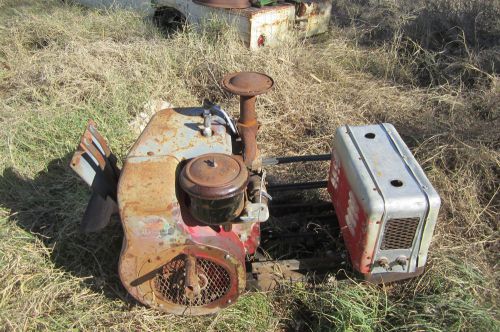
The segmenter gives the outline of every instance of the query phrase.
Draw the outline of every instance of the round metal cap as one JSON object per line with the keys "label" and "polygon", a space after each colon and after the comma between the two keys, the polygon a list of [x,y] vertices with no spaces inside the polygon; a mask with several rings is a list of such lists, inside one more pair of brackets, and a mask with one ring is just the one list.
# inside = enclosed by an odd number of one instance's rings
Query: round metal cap
{"label": "round metal cap", "polygon": [[220,8],[233,9],[242,9],[251,7],[251,3],[247,0],[194,0],[193,2],[197,3],[198,4],[210,7]]}
{"label": "round metal cap", "polygon": [[254,96],[262,94],[266,92],[271,89],[274,84],[273,79],[268,75],[256,72],[241,72],[237,73],[232,73],[225,76],[222,81],[222,87],[229,92],[237,95],[244,96]]}
{"label": "round metal cap", "polygon": [[249,177],[248,171],[241,158],[241,157],[217,153],[208,153],[190,160],[181,172],[180,181],[181,188],[191,196],[203,199],[222,199],[231,197],[241,193],[246,189]]}

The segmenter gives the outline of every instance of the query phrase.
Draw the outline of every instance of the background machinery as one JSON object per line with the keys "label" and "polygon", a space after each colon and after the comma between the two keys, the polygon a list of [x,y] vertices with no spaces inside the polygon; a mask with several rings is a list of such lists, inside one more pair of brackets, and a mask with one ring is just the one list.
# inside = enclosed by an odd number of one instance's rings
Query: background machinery
{"label": "background machinery", "polygon": [[251,49],[256,49],[260,47],[277,45],[288,40],[291,33],[300,37],[310,37],[326,32],[330,22],[332,7],[332,0],[311,0],[307,1],[297,0],[282,1],[270,0],[139,0],[77,0],[75,1],[87,6],[105,8],[114,7],[134,10],[144,14],[154,16],[160,24],[172,25],[174,29],[182,26],[186,22],[196,27],[201,27],[205,23],[214,19],[223,21],[235,29],[242,41]]}

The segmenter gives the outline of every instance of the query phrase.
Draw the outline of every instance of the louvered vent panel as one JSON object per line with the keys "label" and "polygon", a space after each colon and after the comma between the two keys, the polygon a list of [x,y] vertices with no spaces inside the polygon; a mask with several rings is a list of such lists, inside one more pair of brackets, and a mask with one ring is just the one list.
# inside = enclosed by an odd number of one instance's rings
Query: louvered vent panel
{"label": "louvered vent panel", "polygon": [[418,218],[403,218],[401,219],[391,219],[387,221],[383,238],[380,249],[382,250],[401,249],[407,249],[411,248],[420,219]]}
{"label": "louvered vent panel", "polygon": [[334,189],[337,189],[339,180],[339,172],[340,170],[338,162],[336,158],[334,156],[332,159],[331,176],[330,180]]}

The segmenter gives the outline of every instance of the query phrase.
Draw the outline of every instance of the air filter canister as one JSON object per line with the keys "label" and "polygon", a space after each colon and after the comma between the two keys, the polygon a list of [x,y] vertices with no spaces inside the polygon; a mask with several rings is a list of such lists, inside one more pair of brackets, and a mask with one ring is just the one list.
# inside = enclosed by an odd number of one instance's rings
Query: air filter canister
{"label": "air filter canister", "polygon": [[244,193],[248,184],[249,174],[240,156],[234,156],[216,153],[208,153],[195,158],[189,161],[182,171],[180,177],[180,186],[188,195],[190,199],[188,203],[191,214],[200,222],[211,225],[228,223],[235,220],[242,212],[244,205]]}

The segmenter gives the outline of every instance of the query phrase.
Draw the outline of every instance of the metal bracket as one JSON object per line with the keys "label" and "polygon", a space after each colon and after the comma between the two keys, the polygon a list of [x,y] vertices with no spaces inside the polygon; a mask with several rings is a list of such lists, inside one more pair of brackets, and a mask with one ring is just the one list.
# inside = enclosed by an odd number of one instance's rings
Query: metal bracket
{"label": "metal bracket", "polygon": [[252,203],[248,202],[245,207],[244,214],[239,217],[240,220],[244,222],[264,222],[268,220],[269,218],[269,210],[267,204],[261,203]]}
{"label": "metal bracket", "polygon": [[81,225],[82,232],[92,232],[97,231],[105,227],[108,223],[112,214],[118,211],[116,202],[117,198],[117,185],[120,171],[117,165],[117,159],[112,153],[106,141],[98,131],[95,122],[89,119],[86,129],[81,138],[80,143],[70,162],[70,167],[92,188],[93,193],[86,210]]}

